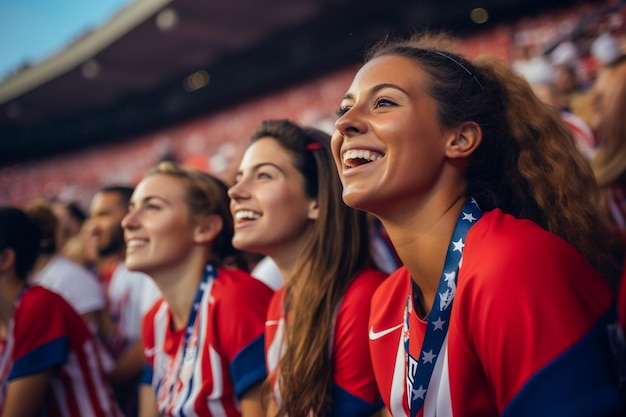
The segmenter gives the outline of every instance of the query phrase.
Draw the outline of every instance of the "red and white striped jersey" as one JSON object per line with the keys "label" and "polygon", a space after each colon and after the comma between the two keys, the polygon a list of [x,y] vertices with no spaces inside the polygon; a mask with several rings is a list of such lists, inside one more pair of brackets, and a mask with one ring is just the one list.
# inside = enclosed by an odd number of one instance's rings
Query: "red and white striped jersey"
{"label": "red and white striped jersey", "polygon": [[[83,320],[69,304],[59,295],[39,286],[26,287],[18,301],[9,328],[9,334],[1,357],[0,370],[0,381],[4,395],[7,384],[18,378],[40,373],[49,369],[54,369],[53,375],[41,407],[42,415],[54,417],[122,417],[104,373],[95,339]],[[3,394],[0,398],[0,409],[4,399]]]}
{"label": "red and white striped jersey", "polygon": [[200,302],[200,306],[186,350],[181,352],[185,329],[173,330],[171,313],[165,299],[159,300],[144,316],[142,327],[145,355],[147,363],[142,383],[151,385],[155,392],[159,412],[165,416],[205,417],[240,416],[238,399],[247,389],[264,380],[266,373],[263,350],[264,342],[263,332],[267,308],[273,292],[268,286],[241,270],[219,269],[217,278],[209,280]]}

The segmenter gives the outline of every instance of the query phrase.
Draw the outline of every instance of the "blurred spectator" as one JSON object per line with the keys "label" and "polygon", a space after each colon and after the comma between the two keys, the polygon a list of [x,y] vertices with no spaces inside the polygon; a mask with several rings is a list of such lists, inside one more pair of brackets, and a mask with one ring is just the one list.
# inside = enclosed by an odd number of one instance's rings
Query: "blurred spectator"
{"label": "blurred spectator", "polygon": [[562,42],[558,44],[554,50],[550,54],[550,60],[554,66],[569,66],[576,69],[579,64],[580,56],[578,48],[574,42],[568,40]]}
{"label": "blurred spectator", "polygon": [[553,83],[548,82],[531,84],[533,90],[539,99],[553,108],[558,112],[562,120],[571,132],[578,148],[588,161],[592,159],[595,152],[596,142],[593,132],[589,126],[582,119],[571,112],[566,108],[563,98],[559,93]]}
{"label": "blurred spectator", "polygon": [[46,415],[72,417],[99,416],[106,417],[122,417],[105,377],[103,367],[96,353],[97,345],[93,335],[73,308],[60,296],[39,285],[29,286],[26,280],[37,258],[41,241],[37,227],[21,209],[1,206],[0,212],[0,291],[0,413],[4,416],[32,417]]}
{"label": "blurred spectator", "polygon": [[606,208],[626,249],[626,116],[626,55],[622,55],[615,60],[599,69],[592,91],[594,115],[592,127],[600,139],[596,155],[592,162],[592,166],[599,186],[602,191]]}
{"label": "blurred spectator", "polygon": [[516,48],[517,56],[511,63],[512,69],[530,82],[532,81],[540,81],[547,73],[552,71],[551,65],[548,59],[534,50],[536,49],[529,45],[524,45]]}
{"label": "blurred spectator", "polygon": [[575,66],[568,64],[564,64],[555,66],[555,86],[557,90],[562,96],[564,100],[564,108],[582,119],[588,125],[590,125],[593,117],[593,112],[590,94],[583,86],[580,80]]}
{"label": "blurred spectator", "polygon": [[100,261],[97,249],[92,239],[90,239],[90,223],[88,218],[83,223],[79,233],[68,240],[65,245],[61,253],[67,258],[89,270],[95,275],[97,275],[99,261]]}
{"label": "blurred spectator", "polygon": [[40,233],[40,252],[35,264],[31,281],[60,294],[83,318],[94,334],[98,334],[98,324],[105,308],[105,300],[103,291],[96,277],[89,271],[58,253],[55,233],[58,229],[57,220],[50,205],[42,199],[36,199],[24,211],[37,226]]}
{"label": "blurred spectator", "polygon": [[58,250],[63,254],[66,243],[79,233],[83,223],[87,217],[86,214],[80,206],[76,202],[53,199],[50,204],[52,210],[58,221],[58,225],[56,235],[56,245]]}
{"label": "blurred spectator", "polygon": [[595,39],[592,44],[590,50],[591,53],[596,60],[598,65],[602,66],[607,64],[616,59],[621,53],[619,44],[617,39],[609,33],[603,33]]}
{"label": "blurred spectator", "polygon": [[107,308],[106,321],[103,326],[107,331],[106,344],[116,363],[109,376],[113,383],[120,403],[127,416],[135,415],[137,406],[137,388],[144,364],[143,348],[140,336],[141,321],[143,316],[161,294],[149,276],[142,273],[128,271],[124,264],[126,249],[121,221],[128,211],[128,204],[133,191],[133,187],[123,186],[111,186],[103,188],[94,195],[91,202],[89,214],[89,243],[95,245],[98,257],[96,272],[105,290]]}
{"label": "blurred spectator", "polygon": [[556,83],[557,72],[552,64],[546,59],[537,60],[533,68],[528,68],[525,74],[521,74],[530,84],[538,98],[558,112],[564,122],[571,132],[576,142],[578,148],[588,161],[590,160],[595,152],[596,142],[594,135],[590,127],[583,119],[572,113],[566,103],[564,94],[557,88]]}

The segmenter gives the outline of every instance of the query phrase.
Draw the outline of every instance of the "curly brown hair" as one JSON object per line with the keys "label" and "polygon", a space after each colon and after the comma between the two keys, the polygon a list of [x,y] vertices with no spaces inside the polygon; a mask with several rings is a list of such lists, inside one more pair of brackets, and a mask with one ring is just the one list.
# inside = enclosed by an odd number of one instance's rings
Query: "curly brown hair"
{"label": "curly brown hair", "polygon": [[509,65],[493,57],[480,57],[471,62],[453,51],[454,39],[444,33],[413,34],[408,39],[386,39],[372,48],[366,57],[366,61],[385,55],[396,55],[411,59],[428,75],[426,91],[437,103],[437,119],[442,126],[452,128],[466,121],[474,121],[482,128],[482,142],[469,159],[465,174],[468,185],[468,194],[476,198],[483,210],[498,208],[518,218],[530,219],[549,231],[563,238],[579,251],[605,278],[614,288],[618,281],[621,261],[615,240],[609,228],[607,218],[599,208],[598,199],[599,193],[591,168],[577,149],[571,133],[556,113],[536,97],[527,81],[513,71]]}

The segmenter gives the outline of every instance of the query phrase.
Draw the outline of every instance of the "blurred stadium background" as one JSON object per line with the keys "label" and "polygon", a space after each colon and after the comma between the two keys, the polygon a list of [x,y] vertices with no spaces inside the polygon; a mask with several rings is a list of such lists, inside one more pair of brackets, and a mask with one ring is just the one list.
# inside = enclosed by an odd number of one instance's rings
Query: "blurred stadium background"
{"label": "blurred stadium background", "polygon": [[534,54],[551,54],[562,42],[575,43],[583,77],[597,65],[589,51],[592,41],[607,30],[624,44],[626,8],[623,0],[574,1],[508,0],[385,0],[239,0],[217,1],[175,0],[135,0],[104,24],[84,35],[57,54],[36,65],[26,67],[0,81],[0,204],[25,204],[37,197],[57,197],[86,204],[99,186],[115,183],[135,183],[149,166],[163,159],[173,159],[205,169],[229,182],[250,133],[261,120],[269,118],[288,118],[330,131],[333,127],[335,109],[362,59],[364,49],[387,34],[402,34],[426,28],[447,30],[460,36],[464,53],[470,57],[487,52],[511,63],[520,58],[519,51],[532,50]]}

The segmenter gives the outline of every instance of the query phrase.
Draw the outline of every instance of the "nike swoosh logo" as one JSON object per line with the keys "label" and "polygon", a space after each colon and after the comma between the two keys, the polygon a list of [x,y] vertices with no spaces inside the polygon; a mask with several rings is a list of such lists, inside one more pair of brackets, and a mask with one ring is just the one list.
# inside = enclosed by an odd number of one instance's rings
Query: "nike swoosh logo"
{"label": "nike swoosh logo", "polygon": [[265,322],[265,326],[270,327],[268,326],[273,326],[278,325],[279,321],[280,320],[270,320]]}
{"label": "nike swoosh logo", "polygon": [[402,327],[404,325],[401,323],[391,328],[390,328],[376,332],[375,333],[373,327],[370,327],[369,336],[370,340],[376,340],[389,334],[398,329]]}

